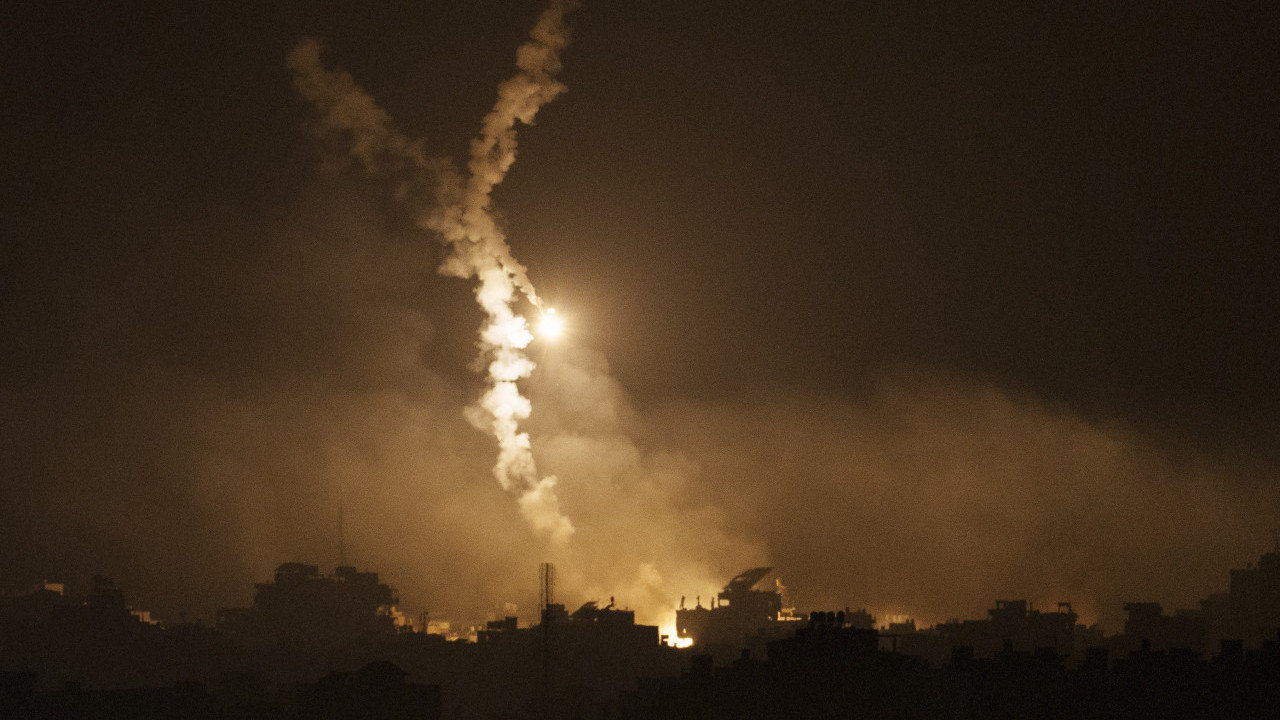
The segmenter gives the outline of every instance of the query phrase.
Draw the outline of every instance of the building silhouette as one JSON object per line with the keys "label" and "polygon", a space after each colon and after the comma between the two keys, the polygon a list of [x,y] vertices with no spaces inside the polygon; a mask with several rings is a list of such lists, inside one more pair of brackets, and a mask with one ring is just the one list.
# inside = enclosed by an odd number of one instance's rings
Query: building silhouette
{"label": "building silhouette", "polygon": [[1036,610],[1025,600],[997,600],[994,608],[987,610],[988,617],[980,620],[956,620],[936,625],[936,633],[947,648],[969,647],[977,657],[986,657],[1003,650],[1033,651],[1044,647],[1065,656],[1072,656],[1077,650],[1075,640],[1078,616],[1067,602],[1059,603],[1053,611],[1047,612]]}
{"label": "building silhouette", "polygon": [[1097,627],[1085,628],[1068,602],[1040,610],[1025,600],[997,600],[984,617],[921,627],[909,619],[879,627],[866,609],[812,612],[802,620],[785,608],[781,591],[758,586],[771,570],[757,567],[735,576],[707,606],[675,609],[679,635],[697,642],[691,651],[665,646],[656,626],[636,623],[635,612],[609,601],[586,601],[571,612],[551,599],[550,567],[544,568],[541,610],[537,623],[522,627],[515,616],[489,621],[473,642],[413,631],[397,623],[397,593],[374,573],[341,566],[324,575],[318,566],[290,561],[279,566],[269,582],[255,584],[251,606],[222,610],[214,627],[185,622],[163,626],[129,605],[123,590],[107,577],[96,577],[88,594],[75,596],[56,583],[42,584],[21,595],[0,596],[0,717],[267,718],[423,717],[452,719],[633,717],[638,718],[915,718],[1029,717],[1226,718],[1280,717],[1280,597],[1276,593],[1280,553],[1270,552],[1256,565],[1233,571],[1228,591],[1208,596],[1196,609],[1168,612],[1157,601],[1126,602],[1124,631],[1105,638]]}
{"label": "building silhouette", "polygon": [[718,667],[710,655],[695,656],[690,669],[678,678],[646,678],[621,703],[621,717],[630,720],[751,720],[847,718],[853,720],[969,718],[1051,718],[1057,720],[1120,718],[1131,720],[1272,718],[1280,715],[1280,641],[1266,641],[1258,651],[1220,655],[1207,660],[1189,652],[1144,650],[1111,663],[1104,648],[1095,648],[1086,661],[1073,666],[1047,646],[1030,652],[1006,647],[983,659],[965,651],[940,666],[884,649],[876,632],[829,621],[832,613],[813,613],[811,622],[789,638],[769,642],[764,659],[744,654],[732,662]]}
{"label": "building silhouette", "polygon": [[388,638],[396,633],[395,606],[399,601],[395,590],[380,581],[376,572],[358,572],[354,567],[338,566],[331,575],[322,575],[318,566],[295,562],[285,562],[277,568],[272,582],[256,584],[251,608],[224,608],[218,612],[216,628],[239,639],[256,644],[296,641],[320,645],[331,645],[363,640]]}
{"label": "building silhouette", "polygon": [[1226,600],[1227,624],[1234,636],[1243,640],[1248,647],[1260,647],[1264,639],[1273,637],[1276,628],[1280,627],[1280,548],[1261,556],[1256,566],[1231,570],[1229,588]]}
{"label": "building silhouette", "polygon": [[745,647],[760,654],[768,641],[788,635],[802,624],[801,620],[784,611],[781,593],[776,590],[757,589],[756,585],[772,571],[772,567],[757,567],[745,571],[736,576],[712,599],[710,607],[703,607],[699,598],[694,608],[679,608],[676,612],[677,637],[691,640],[700,651],[712,653],[720,662],[736,657],[739,648]]}
{"label": "building silhouette", "polygon": [[1109,639],[1109,645],[1117,656],[1123,656],[1145,647],[1149,650],[1182,650],[1205,654],[1217,652],[1223,643],[1239,642],[1244,648],[1257,649],[1275,638],[1280,625],[1280,551],[1263,553],[1257,564],[1230,570],[1228,592],[1214,593],[1199,601],[1197,609],[1175,609],[1172,614],[1166,614],[1162,604],[1150,601],[1124,603],[1127,618],[1122,633]]}

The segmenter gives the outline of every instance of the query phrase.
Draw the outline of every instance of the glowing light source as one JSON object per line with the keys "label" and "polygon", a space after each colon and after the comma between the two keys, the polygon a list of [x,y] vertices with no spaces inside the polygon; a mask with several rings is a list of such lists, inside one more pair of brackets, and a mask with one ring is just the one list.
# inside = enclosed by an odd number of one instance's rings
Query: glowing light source
{"label": "glowing light source", "polygon": [[673,622],[665,623],[660,626],[660,635],[666,637],[666,641],[669,646],[679,648],[687,648],[693,645],[693,638],[682,638],[678,636],[677,625]]}
{"label": "glowing light source", "polygon": [[558,339],[564,332],[564,325],[563,321],[556,313],[555,308],[547,308],[543,313],[539,322],[538,329],[538,333],[543,339],[550,340]]}

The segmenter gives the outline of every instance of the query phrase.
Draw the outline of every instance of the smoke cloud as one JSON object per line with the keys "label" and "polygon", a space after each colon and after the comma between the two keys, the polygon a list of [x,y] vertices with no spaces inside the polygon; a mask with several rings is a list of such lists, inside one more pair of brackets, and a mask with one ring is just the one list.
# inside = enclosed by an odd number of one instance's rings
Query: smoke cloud
{"label": "smoke cloud", "polygon": [[1069,600],[1085,620],[1119,630],[1124,601],[1157,600],[1169,607],[1191,607],[1212,592],[1225,592],[1229,567],[1243,567],[1265,549],[1278,500],[1273,470],[1191,452],[1174,455],[1166,446],[1124,424],[1101,422],[982,381],[924,372],[881,376],[875,392],[857,402],[783,392],[727,404],[680,402],[647,412],[649,422],[662,426],[668,442],[700,460],[701,481],[722,490],[718,501],[744,519],[738,527],[746,536],[762,536],[802,607],[866,606],[877,616],[911,616],[926,624],[950,619],[983,617],[995,599],[1028,598],[1038,606]]}
{"label": "smoke cloud", "polygon": [[[287,59],[298,93],[317,107],[319,131],[340,133],[349,138],[349,150],[371,173],[410,170],[410,182],[400,188],[405,197],[417,186],[433,185],[433,202],[418,221],[421,226],[437,233],[450,250],[439,270],[445,274],[478,281],[474,295],[488,318],[480,332],[478,365],[487,367],[489,386],[477,404],[468,408],[467,417],[477,428],[491,432],[500,446],[493,472],[502,488],[519,495],[518,507],[531,526],[554,544],[563,545],[575,531],[572,522],[559,510],[555,476],[539,477],[528,434],[520,430],[520,423],[529,417],[532,407],[516,385],[536,368],[524,351],[533,340],[526,318],[513,310],[517,289],[535,306],[542,307],[524,266],[515,260],[503,232],[491,212],[492,190],[501,182],[517,157],[516,124],[532,125],[539,109],[566,90],[554,77],[561,68],[560,55],[570,40],[564,15],[577,4],[570,0],[554,0],[539,18],[527,42],[517,49],[517,74],[499,85],[497,102],[483,120],[480,136],[472,141],[465,180],[447,158],[427,160],[421,140],[410,140],[395,128],[388,113],[345,72],[323,68],[320,44],[314,38],[301,41]],[[407,197],[412,204],[421,205],[423,198]]]}
{"label": "smoke cloud", "polygon": [[[637,608],[639,620],[669,626],[680,597],[711,596],[732,574],[751,566],[776,563],[802,608],[865,606],[884,618],[910,616],[925,624],[958,616],[979,617],[996,597],[1026,597],[1038,602],[1072,601],[1084,619],[1117,625],[1122,601],[1153,597],[1186,605],[1220,587],[1226,566],[1248,560],[1228,554],[1263,527],[1274,498],[1253,467],[1216,468],[1205,458],[1173,457],[1131,428],[1103,425],[975,380],[936,377],[928,373],[880,377],[877,393],[859,403],[766,390],[735,403],[660,402],[637,412],[599,354],[584,348],[548,348],[536,365],[527,354],[533,339],[527,320],[515,310],[517,292],[541,308],[525,267],[516,261],[492,209],[492,192],[516,161],[516,128],[566,89],[555,78],[568,37],[563,18],[572,3],[553,3],[517,54],[518,74],[499,85],[498,98],[471,147],[465,175],[447,158],[427,158],[423,141],[404,136],[381,107],[344,72],[323,67],[319,42],[304,39],[288,58],[298,92],[317,108],[316,130],[345,138],[347,151],[368,172],[397,178],[397,197],[415,209],[419,226],[440,235],[448,251],[438,272],[476,281],[475,297],[486,316],[478,341],[488,385],[478,401],[456,411],[499,441],[493,474],[535,535],[550,540],[549,557],[559,563],[561,591],[580,598],[615,596]],[[512,510],[448,489],[455,509],[451,529],[471,542],[460,556],[507,568],[515,579],[540,561],[516,540],[497,549],[476,528],[499,527]],[[534,580],[498,582],[474,576],[458,608],[525,596]],[[408,444],[364,469],[351,459],[340,462],[343,473],[376,477],[387,462],[410,485],[422,460]],[[459,430],[400,416],[408,402],[390,416],[434,434],[419,443],[457,447]],[[517,385],[531,382],[528,398]],[[1157,545],[1156,537],[1183,539]]]}
{"label": "smoke cloud", "polygon": [[[319,42],[304,39],[287,59],[299,93],[316,107],[320,134],[345,136],[350,154],[370,173],[402,177],[397,195],[420,208],[418,225],[441,236],[449,252],[439,269],[442,274],[478,280],[474,294],[487,319],[480,332],[481,363],[485,365],[490,386],[463,414],[474,427],[491,431],[500,446],[493,472],[502,488],[518,495],[517,509],[535,533],[550,540],[550,557],[559,564],[561,590],[571,597],[619,597],[635,606],[641,621],[661,624],[670,633],[679,590],[708,597],[737,569],[760,563],[768,554],[762,545],[734,533],[715,504],[697,493],[697,464],[677,452],[641,449],[630,437],[639,431],[624,393],[608,373],[604,356],[582,349],[548,350],[535,384],[538,411],[516,384],[531,377],[536,367],[525,351],[533,340],[527,321],[513,307],[518,290],[536,307],[542,308],[525,268],[515,260],[501,228],[492,214],[491,195],[516,160],[516,123],[531,124],[539,108],[566,90],[555,78],[568,37],[563,18],[573,3],[556,2],[540,16],[529,41],[517,51],[518,74],[499,85],[497,102],[484,119],[480,136],[472,141],[465,179],[447,158],[426,159],[421,140],[410,140],[393,126],[389,115],[344,72],[323,68]],[[537,434],[536,444],[520,425],[527,420]],[[550,467],[555,473],[539,479],[537,465]],[[430,187],[429,203],[413,195]],[[572,496],[572,506],[562,508],[562,498]],[[576,528],[567,515],[581,518]]]}
{"label": "smoke cloud", "polygon": [[[563,603],[615,597],[645,621],[668,623],[681,596],[706,598],[745,567],[775,565],[800,611],[853,606],[921,621],[982,617],[994,599],[1071,600],[1084,617],[1117,629],[1125,600],[1189,608],[1269,547],[1277,521],[1274,344],[1272,206],[1256,179],[1274,134],[1250,99],[1271,88],[1256,22],[1219,13],[1160,26],[1134,57],[1149,17],[1084,19],[1112,31],[1064,46],[1040,16],[909,13],[795,14],[790,5],[727,25],[721,13],[635,3],[601,4],[572,85],[579,106],[520,141],[521,162],[546,155],[503,178],[526,109],[549,98],[565,37],[554,11],[514,71],[485,48],[515,46],[536,16],[513,3],[417,3],[374,14],[344,3],[200,5],[194,22],[179,3],[132,3],[130,12],[67,13],[40,3],[10,3],[16,30],[5,46],[12,143],[6,158],[6,247],[0,267],[0,562],[16,589],[47,578],[83,591],[94,573],[113,575],[135,605],[169,621],[242,605],[282,561],[338,563],[338,499],[345,501],[346,559],[399,588],[405,611],[464,626],[510,610],[532,621],[541,561],[557,562]],[[488,313],[464,288],[494,288],[483,304],[532,319],[503,228],[544,296],[555,285],[578,326],[571,343],[520,348],[491,373],[493,351],[467,372]],[[519,388],[496,399],[509,409],[510,471],[495,481],[495,412],[482,406],[494,375]],[[333,54],[306,40],[288,58],[303,102],[283,103],[276,69],[301,34],[335,31]],[[1238,71],[1233,103],[1216,72],[1168,33],[1176,29]],[[466,231],[460,242],[423,241],[432,220]],[[570,543],[548,543],[558,516],[574,520]],[[1180,81],[1156,84],[1134,95],[1134,72]],[[299,147],[299,105],[319,140]],[[475,134],[483,172],[472,172],[467,142]],[[497,111],[490,89],[516,74]],[[495,131],[474,128],[493,109]]]}

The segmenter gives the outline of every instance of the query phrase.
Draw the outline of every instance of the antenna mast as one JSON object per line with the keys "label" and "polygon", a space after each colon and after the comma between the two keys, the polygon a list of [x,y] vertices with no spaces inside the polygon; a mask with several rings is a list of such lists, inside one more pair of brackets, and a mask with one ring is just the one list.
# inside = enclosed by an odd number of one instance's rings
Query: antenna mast
{"label": "antenna mast", "polygon": [[543,615],[543,622],[546,621],[545,614],[547,609],[554,601],[554,590],[556,575],[555,566],[550,563],[542,563],[539,567],[540,592],[539,603],[539,607],[540,611]]}
{"label": "antenna mast", "polygon": [[548,562],[539,565],[540,584],[540,596],[539,600],[542,631],[542,673],[539,703],[543,720],[551,717],[551,630],[552,614],[549,606],[554,603],[554,594],[556,573],[554,564]]}

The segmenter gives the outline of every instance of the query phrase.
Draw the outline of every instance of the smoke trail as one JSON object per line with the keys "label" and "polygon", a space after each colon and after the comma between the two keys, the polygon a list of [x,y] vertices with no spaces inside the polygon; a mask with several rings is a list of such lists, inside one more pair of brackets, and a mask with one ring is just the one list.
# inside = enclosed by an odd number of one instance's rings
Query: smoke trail
{"label": "smoke trail", "polygon": [[516,122],[531,125],[539,109],[567,89],[554,77],[561,68],[560,55],[569,42],[569,35],[563,16],[577,4],[575,0],[553,0],[552,4],[543,12],[530,34],[530,39],[517,50],[518,74],[498,85],[498,101],[483,120],[481,135],[471,142],[470,176],[460,188],[457,175],[440,179],[453,181],[454,187],[443,189],[453,202],[445,202],[427,219],[426,226],[440,233],[453,250],[440,271],[465,278],[480,277],[482,288],[486,283],[486,274],[493,270],[505,276],[537,306],[541,306],[524,267],[513,258],[504,234],[490,213],[491,191],[501,183],[516,158]]}
{"label": "smoke trail", "polygon": [[320,60],[322,46],[314,39],[303,39],[287,57],[298,93],[318,109],[317,131],[347,137],[351,154],[371,173],[409,174],[409,181],[399,190],[403,196],[431,190],[430,209],[421,215],[417,224],[439,234],[450,251],[439,269],[444,274],[478,281],[474,295],[488,317],[480,332],[480,363],[487,366],[489,386],[476,405],[468,408],[467,417],[477,428],[491,432],[500,446],[493,474],[504,489],[518,494],[521,513],[534,530],[561,545],[575,532],[572,523],[559,511],[555,476],[539,479],[528,436],[518,425],[531,414],[531,402],[521,394],[516,382],[530,375],[536,366],[523,352],[533,338],[526,319],[514,310],[517,289],[536,307],[542,307],[524,266],[517,262],[491,210],[491,195],[516,159],[516,124],[532,124],[539,109],[567,89],[554,77],[561,67],[560,55],[570,40],[564,17],[577,4],[576,0],[554,0],[540,16],[527,41],[517,49],[517,74],[499,85],[497,102],[483,120],[480,136],[472,140],[466,178],[448,159],[428,159],[421,140],[411,140],[395,128],[388,113],[345,72],[325,69]]}

